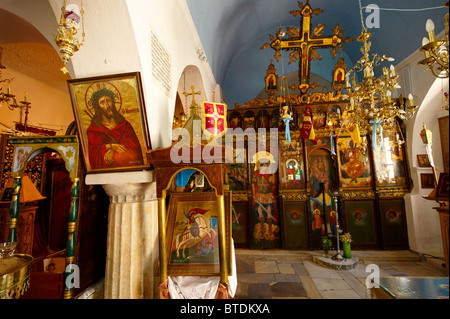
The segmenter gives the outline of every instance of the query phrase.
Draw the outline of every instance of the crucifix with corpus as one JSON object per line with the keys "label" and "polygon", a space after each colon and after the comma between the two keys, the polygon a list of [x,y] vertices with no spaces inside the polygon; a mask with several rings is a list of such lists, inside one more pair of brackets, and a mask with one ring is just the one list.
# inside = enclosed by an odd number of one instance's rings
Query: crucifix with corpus
{"label": "crucifix with corpus", "polygon": [[345,30],[341,30],[338,22],[333,29],[333,36],[326,37],[322,37],[325,25],[321,24],[317,25],[311,34],[311,17],[313,14],[318,15],[325,11],[321,9],[312,9],[307,0],[305,5],[303,2],[298,1],[298,6],[301,10],[293,10],[289,12],[294,16],[301,16],[300,26],[301,30],[296,27],[287,27],[288,33],[287,38],[282,38],[286,35],[282,28],[278,30],[275,36],[269,35],[272,42],[264,44],[261,49],[270,47],[276,51],[274,56],[278,63],[281,56],[281,50],[291,50],[289,64],[299,60],[299,75],[300,83],[298,87],[303,95],[313,86],[309,84],[310,72],[310,60],[322,60],[321,56],[317,53],[316,49],[332,48],[331,53],[334,59],[338,52],[338,49],[343,50],[343,44],[355,40],[348,37],[343,37]]}

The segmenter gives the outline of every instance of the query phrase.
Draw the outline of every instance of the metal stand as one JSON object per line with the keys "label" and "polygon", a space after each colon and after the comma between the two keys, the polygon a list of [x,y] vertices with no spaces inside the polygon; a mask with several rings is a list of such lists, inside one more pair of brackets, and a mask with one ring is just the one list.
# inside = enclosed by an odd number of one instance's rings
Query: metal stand
{"label": "metal stand", "polygon": [[332,258],[332,260],[338,261],[342,261],[345,260],[340,253],[339,236],[339,222],[338,205],[338,201],[339,191],[337,190],[333,190],[332,193],[334,200],[335,204],[336,220],[336,229],[337,249],[337,253]]}

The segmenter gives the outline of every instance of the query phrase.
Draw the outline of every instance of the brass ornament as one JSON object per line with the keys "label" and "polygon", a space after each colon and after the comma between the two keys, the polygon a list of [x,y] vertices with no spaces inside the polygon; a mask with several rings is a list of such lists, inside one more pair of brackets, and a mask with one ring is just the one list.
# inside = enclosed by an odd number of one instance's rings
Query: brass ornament
{"label": "brass ornament", "polygon": [[[60,70],[66,75],[68,72],[65,66],[70,60],[74,53],[77,52],[84,43],[85,39],[84,22],[84,17],[83,2],[81,1],[81,8],[79,12],[78,6],[73,4],[67,5],[67,0],[64,0],[64,3],[61,9],[61,15],[60,22],[57,29],[58,33],[55,37],[55,42],[59,49],[64,66]],[[78,32],[80,19],[81,17],[82,29],[82,40],[81,43],[76,36]]]}

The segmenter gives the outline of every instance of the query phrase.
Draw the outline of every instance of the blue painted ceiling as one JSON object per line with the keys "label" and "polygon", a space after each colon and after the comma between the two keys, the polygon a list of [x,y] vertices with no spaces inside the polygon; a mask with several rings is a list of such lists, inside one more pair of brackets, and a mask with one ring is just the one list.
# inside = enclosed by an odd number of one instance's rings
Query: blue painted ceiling
{"label": "blue painted ceiling", "polygon": [[[297,71],[298,63],[289,64],[288,51],[283,51],[281,60],[277,64],[273,57],[274,50],[270,48],[260,49],[264,43],[270,43],[269,33],[274,35],[278,28],[296,26],[300,28],[300,17],[295,17],[288,12],[299,9],[298,2],[293,0],[187,0],[188,6],[216,80],[221,86],[227,103],[231,109],[235,103],[242,104],[256,97],[264,87],[264,78],[266,70],[272,58],[279,75]],[[376,4],[380,9],[379,27],[367,30],[372,33],[372,46],[370,52],[395,58],[394,66],[419,49],[423,37],[427,35],[425,28],[426,19],[431,18],[436,24],[436,35],[444,29],[444,18],[447,8],[442,8],[446,0],[310,0],[312,9],[319,8],[326,10],[319,15],[312,15],[312,29],[319,24],[325,24],[324,36],[333,35],[332,29],[338,21],[341,28],[346,30],[344,35],[356,39],[344,46],[344,58],[349,70],[361,56],[361,43],[356,40],[362,31],[360,8],[360,1],[363,8],[363,21],[367,20],[373,11],[366,12],[364,8],[370,4]],[[311,72],[330,81],[332,70],[342,51],[333,59],[330,54],[330,49],[318,49],[323,61],[312,61]]]}

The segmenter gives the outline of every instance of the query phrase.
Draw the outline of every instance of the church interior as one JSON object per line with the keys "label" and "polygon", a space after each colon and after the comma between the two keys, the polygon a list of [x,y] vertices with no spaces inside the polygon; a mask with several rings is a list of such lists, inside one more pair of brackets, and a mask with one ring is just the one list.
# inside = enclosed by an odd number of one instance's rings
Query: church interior
{"label": "church interior", "polygon": [[449,115],[448,0],[345,0],[278,0],[149,0],[0,0],[0,299],[228,299],[448,299]]}

